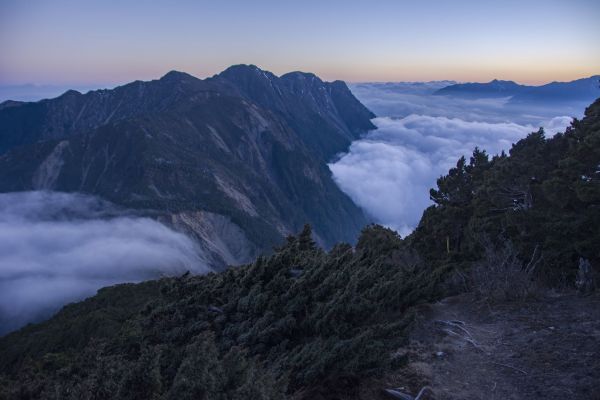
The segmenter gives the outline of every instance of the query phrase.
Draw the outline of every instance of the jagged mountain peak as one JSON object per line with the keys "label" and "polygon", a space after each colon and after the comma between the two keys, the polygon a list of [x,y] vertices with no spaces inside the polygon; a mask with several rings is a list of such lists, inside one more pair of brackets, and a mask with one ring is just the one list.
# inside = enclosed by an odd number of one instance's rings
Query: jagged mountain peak
{"label": "jagged mountain peak", "polygon": [[253,64],[237,64],[229,67],[214,77],[221,77],[227,79],[265,79],[267,80],[278,79],[276,75],[269,71],[260,68]]}
{"label": "jagged mountain peak", "polygon": [[511,80],[505,80],[497,79],[493,79],[493,80],[488,83],[491,84],[505,86],[522,86]]}
{"label": "jagged mountain peak", "polygon": [[175,70],[171,70],[160,78],[160,81],[165,82],[184,82],[192,80],[196,81],[199,80],[199,79],[187,73]]}
{"label": "jagged mountain peak", "polygon": [[[0,107],[0,191],[40,189],[83,192],[100,196],[125,207],[157,211],[174,224],[185,226],[202,236],[208,231],[214,236],[199,237],[215,266],[247,261],[248,256],[269,248],[283,237],[309,221],[321,243],[328,245],[338,240],[352,241],[366,220],[362,212],[337,187],[326,164],[333,155],[346,149],[352,140],[373,127],[370,121],[372,115],[341,82],[332,85],[309,73],[291,73],[284,79],[253,65],[235,65],[209,79],[198,79],[184,72],[172,71],[157,80],[132,82],[109,90],[92,91],[82,95],[74,91],[57,98],[35,103],[7,103]],[[233,247],[221,246],[230,239],[234,241]]]}
{"label": "jagged mountain peak", "polygon": [[[288,116],[290,123],[297,127],[303,138],[312,150],[327,159],[346,148],[350,141],[359,137],[360,133],[375,128],[369,120],[375,116],[353,96],[346,84],[340,81],[333,83],[323,81],[316,74],[297,71],[288,73],[278,77],[271,72],[262,70],[254,65],[235,65],[208,80],[218,84],[227,86],[243,97],[263,107]],[[314,124],[319,124],[325,121],[327,125],[334,126],[336,133],[332,135],[318,135],[314,133],[322,128]]]}
{"label": "jagged mountain peak", "polygon": [[71,89],[69,90],[68,90],[61,95],[60,94],[59,98],[63,98],[78,97],[82,95],[82,93],[76,90]]}
{"label": "jagged mountain peak", "polygon": [[[31,143],[40,139],[58,138],[93,129],[107,122],[174,108],[191,108],[198,100],[207,96],[221,95],[242,98],[264,108],[285,115],[289,122],[296,126],[312,149],[326,158],[344,149],[359,133],[374,128],[368,120],[374,115],[356,100],[344,82],[326,83],[314,74],[305,72],[292,72],[279,77],[252,64],[237,64],[208,79],[199,79],[187,73],[173,70],[156,80],[148,81],[136,81],[108,90],[97,90],[82,94],[72,90],[55,99],[45,100],[38,106],[33,103],[15,103],[2,107],[5,112],[10,108],[20,109],[6,116],[11,126],[0,143],[0,153],[18,145]],[[314,135],[320,127],[311,127],[304,120],[316,121],[317,114],[320,119],[324,118],[336,129],[327,135]],[[36,106],[39,117],[48,122],[31,125],[24,119]],[[63,115],[57,118],[57,112]]]}
{"label": "jagged mountain peak", "polygon": [[296,80],[301,80],[316,81],[322,83],[324,82],[316,75],[314,73],[298,71],[294,71],[285,74],[281,76],[281,79]]}

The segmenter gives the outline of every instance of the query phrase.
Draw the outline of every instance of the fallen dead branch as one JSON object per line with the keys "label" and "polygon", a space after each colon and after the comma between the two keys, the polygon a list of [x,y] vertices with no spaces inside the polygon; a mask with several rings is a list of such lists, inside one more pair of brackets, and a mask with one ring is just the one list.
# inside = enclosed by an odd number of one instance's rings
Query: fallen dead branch
{"label": "fallen dead branch", "polygon": [[525,374],[523,375],[528,375],[526,374],[528,373],[523,370],[510,365],[501,363],[495,362],[492,361],[492,363],[497,365],[505,367],[519,372]]}
{"label": "fallen dead branch", "polygon": [[449,329],[442,329],[442,331],[452,336],[458,337],[459,338],[469,343],[478,350],[482,352],[487,354],[483,348],[478,344],[472,338],[466,337],[460,334]]}
{"label": "fallen dead branch", "polygon": [[449,325],[450,326],[458,329],[468,335],[468,337],[472,339],[472,334],[463,326],[467,325],[462,321],[454,320],[437,320],[434,322],[441,324]]}
{"label": "fallen dead branch", "polygon": [[406,400],[420,400],[427,390],[428,391],[434,392],[433,391],[430,386],[424,386],[418,393],[416,397],[414,397],[411,395],[402,392],[398,390],[400,388],[390,389],[385,389],[384,392],[390,397],[395,399]]}

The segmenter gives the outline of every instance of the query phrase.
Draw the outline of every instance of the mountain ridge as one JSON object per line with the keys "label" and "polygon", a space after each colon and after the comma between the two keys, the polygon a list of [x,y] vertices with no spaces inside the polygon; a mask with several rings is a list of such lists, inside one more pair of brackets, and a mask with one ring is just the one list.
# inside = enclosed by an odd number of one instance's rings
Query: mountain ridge
{"label": "mountain ridge", "polygon": [[596,327],[600,298],[594,286],[600,260],[597,244],[600,238],[600,176],[598,166],[600,151],[600,98],[564,132],[547,139],[541,129],[516,142],[508,152],[490,158],[484,150],[475,149],[469,161],[463,156],[429,191],[434,204],[424,212],[416,232],[403,239],[390,229],[375,225],[365,226],[355,247],[341,243],[327,252],[315,245],[309,225],[284,241],[271,256],[216,274],[182,276],[103,288],[96,296],[65,306],[56,316],[40,324],[33,324],[0,338],[0,398],[116,398],[206,399],[343,399],[414,398],[408,394],[428,391],[453,398],[485,398],[491,391],[506,397],[564,399],[567,391],[572,399],[589,399],[598,387],[598,343],[589,337]]}
{"label": "mountain ridge", "polygon": [[437,90],[434,94],[467,98],[486,98],[511,97],[510,102],[517,103],[542,102],[547,101],[555,102],[572,101],[580,101],[586,104],[590,103],[600,96],[600,75],[595,75],[588,77],[566,82],[552,82],[537,86],[519,84],[513,81],[507,81],[495,79],[489,82],[483,83],[474,82],[454,84]]}
{"label": "mountain ridge", "polygon": [[[126,207],[161,211],[163,220],[192,235],[205,244],[208,262],[219,267],[248,261],[306,223],[314,224],[317,240],[326,247],[340,240],[352,242],[368,218],[334,183],[326,163],[335,154],[346,149],[352,140],[373,127],[369,119],[375,116],[357,101],[343,82],[328,83],[308,74],[286,74],[284,78],[250,65],[237,65],[203,81],[184,72],[170,71],[157,80],[132,82],[114,89],[91,91],[85,94],[70,90],[57,98],[31,103],[9,103],[0,108],[0,191],[44,190],[75,191],[96,195]],[[221,247],[213,243],[229,243],[228,248],[214,252]],[[231,233],[231,238],[219,237],[217,231]],[[239,229],[244,232],[245,239],[240,243]],[[217,229],[223,222],[230,225]]]}

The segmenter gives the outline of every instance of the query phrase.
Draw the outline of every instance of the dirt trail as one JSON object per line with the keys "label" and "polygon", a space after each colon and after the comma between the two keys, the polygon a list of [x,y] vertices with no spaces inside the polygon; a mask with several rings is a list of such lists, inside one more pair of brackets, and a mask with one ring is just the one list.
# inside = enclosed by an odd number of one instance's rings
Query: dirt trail
{"label": "dirt trail", "polygon": [[435,394],[425,398],[466,400],[471,399],[525,399],[600,400],[600,295],[585,297],[566,295],[550,297],[535,301],[498,305],[476,302],[469,294],[446,299],[439,303],[420,309],[417,324],[411,335],[408,353],[409,364],[402,374],[405,379],[410,377],[412,382],[407,382],[407,391],[415,393],[421,385],[427,384],[433,388]]}

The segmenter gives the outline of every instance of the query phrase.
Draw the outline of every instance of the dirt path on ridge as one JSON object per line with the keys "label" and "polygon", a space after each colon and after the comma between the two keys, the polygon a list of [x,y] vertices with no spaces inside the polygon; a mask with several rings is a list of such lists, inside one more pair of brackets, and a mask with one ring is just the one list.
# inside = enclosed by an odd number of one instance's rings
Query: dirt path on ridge
{"label": "dirt path on ridge", "polygon": [[422,385],[429,385],[434,393],[422,398],[445,400],[507,400],[511,399],[578,400],[600,400],[600,295],[581,297],[574,294],[549,297],[534,301],[493,305],[474,300],[470,294],[448,298],[438,303],[422,307],[419,311],[416,325],[411,334],[407,355],[409,364],[397,378],[406,380],[406,392],[415,394]]}

